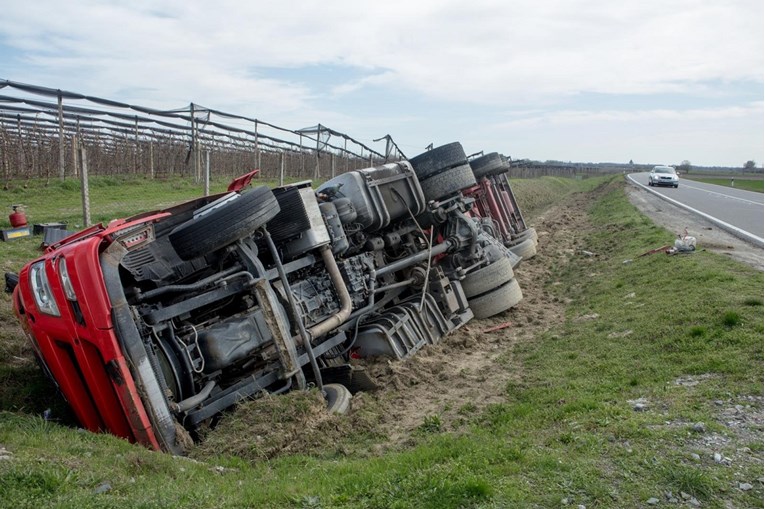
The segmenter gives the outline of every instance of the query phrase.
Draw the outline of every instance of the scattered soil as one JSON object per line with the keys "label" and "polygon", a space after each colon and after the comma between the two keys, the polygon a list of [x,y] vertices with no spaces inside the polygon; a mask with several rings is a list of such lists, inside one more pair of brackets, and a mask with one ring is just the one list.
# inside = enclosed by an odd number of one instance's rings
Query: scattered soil
{"label": "scattered soil", "polygon": [[633,205],[658,225],[678,234],[682,234],[686,227],[690,236],[697,237],[697,249],[704,249],[724,255],[743,263],[762,270],[764,265],[763,250],[734,236],[702,218],[673,205],[650,193],[633,185],[626,186],[628,196]]}
{"label": "scattered soil", "polygon": [[[515,272],[525,298],[515,308],[487,319],[474,319],[459,330],[442,339],[440,344],[425,349],[413,357],[402,362],[384,361],[367,367],[373,377],[384,388],[373,396],[380,404],[382,412],[379,426],[391,446],[405,444],[413,434],[436,418],[442,429],[458,431],[468,417],[489,405],[506,401],[507,382],[522,380],[524,367],[513,358],[512,351],[517,343],[532,340],[541,333],[562,322],[565,303],[543,290],[551,277],[550,266],[570,258],[578,247],[578,240],[588,227],[584,197],[575,197],[566,204],[552,207],[532,220],[540,239],[536,256],[521,262]],[[510,322],[510,326],[490,332],[484,331]]]}

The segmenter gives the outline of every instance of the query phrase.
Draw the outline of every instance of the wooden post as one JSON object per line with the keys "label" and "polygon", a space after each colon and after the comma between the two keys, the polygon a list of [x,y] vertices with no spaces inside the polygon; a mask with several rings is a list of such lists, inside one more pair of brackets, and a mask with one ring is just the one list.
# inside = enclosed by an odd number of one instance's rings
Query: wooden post
{"label": "wooden post", "polygon": [[192,137],[191,151],[190,155],[192,163],[193,173],[196,183],[200,182],[199,181],[198,166],[198,161],[196,156],[197,148],[197,135],[196,131],[195,108],[193,101],[190,106]]}
{"label": "wooden post", "polygon": [[285,153],[283,150],[280,154],[280,186],[284,186],[285,160]]}
{"label": "wooden post", "polygon": [[87,155],[85,147],[81,144],[79,149],[80,153],[81,173],[80,171],[83,217],[84,227],[90,226],[91,222],[88,174]]}
{"label": "wooden post", "polygon": [[63,107],[63,98],[62,93],[59,89],[58,94],[58,111],[59,133],[59,178],[63,181],[65,178],[65,151],[64,130]]}
{"label": "wooden post", "polygon": [[196,176],[196,182],[199,183],[202,181],[202,152],[198,147],[196,151],[195,150],[196,158],[196,169],[197,167]]}
{"label": "wooden post", "polygon": [[348,137],[344,138],[344,151],[343,155],[345,159],[345,172],[348,172],[349,159],[347,151],[347,138]]}
{"label": "wooden post", "polygon": [[315,168],[314,175],[314,179],[318,180],[320,172],[320,140],[322,127],[321,124],[318,124],[316,140]]}
{"label": "wooden post", "polygon": [[3,178],[4,182],[3,187],[4,191],[8,189],[8,181],[9,169],[8,156],[10,143],[5,128],[5,123],[4,119],[0,119],[0,142],[0,153],[2,156],[0,159],[0,166],[2,166]]}
{"label": "wooden post", "polygon": [[136,114],[134,124],[134,162],[133,167],[134,173],[138,174],[139,166],[139,145],[138,122],[138,118]]}
{"label": "wooden post", "polygon": [[22,140],[22,134],[20,113],[17,116],[18,150],[18,164],[19,170],[23,172],[26,178],[28,178],[31,176],[28,168],[21,169],[24,166],[29,166],[23,163],[27,163],[24,157],[24,148]]}
{"label": "wooden post", "polygon": [[153,140],[154,139],[150,140],[149,151],[150,174],[150,178],[153,179],[155,178],[154,159]]}
{"label": "wooden post", "polygon": [[75,177],[78,176],[78,139],[77,134],[72,136],[72,155],[73,173]]}
{"label": "wooden post", "polygon": [[73,138],[77,141],[73,142],[73,148],[72,146],[74,156],[73,165],[73,173],[75,177],[79,176],[79,162],[77,157],[79,144],[77,144],[82,142],[82,138],[80,126],[80,119],[79,114],[76,118],[76,136]]}
{"label": "wooden post", "polygon": [[336,176],[335,161],[335,154],[333,151],[330,155],[331,165],[331,178],[333,178]]}
{"label": "wooden post", "polygon": [[258,124],[257,119],[254,123],[254,132],[255,154],[255,159],[256,169],[259,169],[261,166],[261,156],[259,147],[258,132]]}
{"label": "wooden post", "polygon": [[210,150],[205,150],[205,165],[204,188],[204,197],[209,196],[210,192]]}
{"label": "wooden post", "polygon": [[303,136],[301,133],[300,136],[301,160],[301,171],[300,175],[302,178],[305,174],[305,154],[303,148]]}

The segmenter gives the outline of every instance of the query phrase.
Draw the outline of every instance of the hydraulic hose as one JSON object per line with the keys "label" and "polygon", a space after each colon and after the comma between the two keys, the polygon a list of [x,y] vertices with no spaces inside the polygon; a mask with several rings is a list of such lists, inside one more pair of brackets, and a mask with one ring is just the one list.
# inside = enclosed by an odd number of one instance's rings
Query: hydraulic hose
{"label": "hydraulic hose", "polygon": [[186,411],[198,405],[208,398],[216,384],[215,381],[209,381],[198,394],[176,403],[170,403],[170,409],[177,413]]}

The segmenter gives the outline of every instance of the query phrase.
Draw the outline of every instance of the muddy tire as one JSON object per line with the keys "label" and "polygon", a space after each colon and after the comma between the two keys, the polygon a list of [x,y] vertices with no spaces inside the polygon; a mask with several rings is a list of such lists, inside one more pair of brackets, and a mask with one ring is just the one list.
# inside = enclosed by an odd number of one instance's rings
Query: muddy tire
{"label": "muddy tire", "polygon": [[531,258],[537,254],[536,243],[533,238],[528,238],[522,242],[513,246],[508,247],[508,249],[518,256],[525,260]]}
{"label": "muddy tire", "polygon": [[472,299],[468,299],[468,303],[476,318],[488,318],[513,307],[517,305],[523,298],[521,289],[517,279],[514,278],[502,286],[492,291],[478,297]]}
{"label": "muddy tire", "polygon": [[538,242],[538,234],[534,228],[528,228],[519,234],[509,242],[506,244],[508,247],[518,245],[529,239],[533,240],[536,245]]}
{"label": "muddy tire", "polygon": [[470,161],[470,165],[474,174],[477,179],[486,176],[494,175],[503,173],[509,171],[509,164],[504,160],[500,154],[493,152],[477,158]]}
{"label": "muddy tire", "polygon": [[487,266],[481,268],[467,275],[461,282],[464,293],[468,299],[490,291],[510,281],[514,276],[511,259],[503,256],[495,262]]}
{"label": "muddy tire", "polygon": [[439,200],[476,184],[476,180],[469,165],[465,164],[450,169],[426,179],[420,182],[423,193],[427,201]]}
{"label": "muddy tire", "polygon": [[180,257],[185,260],[190,260],[221,248],[249,235],[272,219],[280,210],[278,202],[270,189],[266,186],[261,186],[242,194],[238,198],[201,217],[187,221],[175,229],[169,236],[169,241]]}
{"label": "muddy tire", "polygon": [[454,142],[446,145],[440,146],[414,157],[409,160],[417,176],[421,181],[431,176],[453,167],[462,165],[467,163],[467,158],[460,142]]}
{"label": "muddy tire", "polygon": [[350,409],[352,395],[350,391],[344,386],[340,384],[327,384],[323,386],[324,396],[327,403],[327,410],[331,413],[342,415],[346,414]]}

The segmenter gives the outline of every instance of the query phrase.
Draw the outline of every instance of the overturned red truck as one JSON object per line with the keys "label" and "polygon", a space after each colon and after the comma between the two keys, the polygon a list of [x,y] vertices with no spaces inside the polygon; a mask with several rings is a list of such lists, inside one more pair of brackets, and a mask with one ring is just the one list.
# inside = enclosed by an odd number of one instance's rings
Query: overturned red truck
{"label": "overturned red truck", "polygon": [[241,400],[316,385],[323,391],[331,411],[346,411],[351,397],[347,387],[362,387],[371,382],[351,362],[354,357],[383,356],[403,359],[436,342],[474,317],[490,317],[517,305],[523,296],[512,269],[536,252],[536,233],[525,224],[507,180],[508,160],[495,153],[468,161],[460,143],[448,144],[405,161],[344,173],[313,190],[310,181],[271,189],[264,186],[243,190],[239,180],[233,191],[85,229],[49,247],[42,256],[23,267],[13,290],[13,307],[42,367],[69,403],[83,428],[108,432],[155,449],[181,455],[202,428]]}

